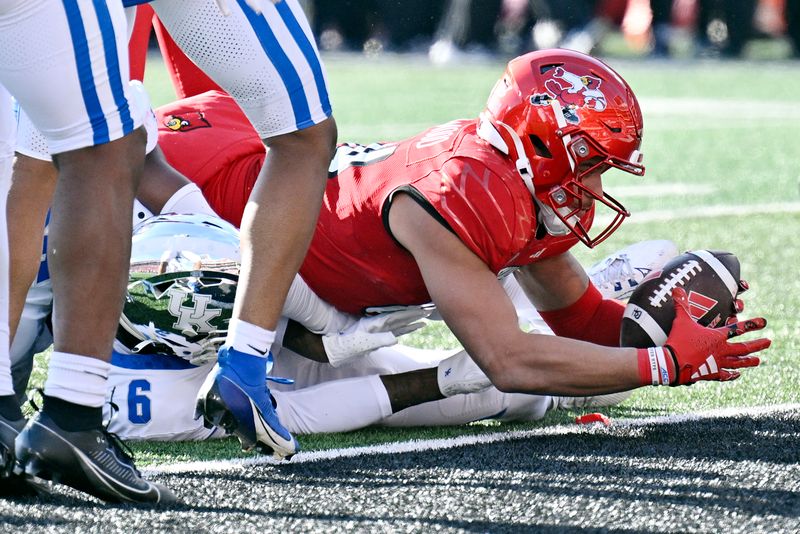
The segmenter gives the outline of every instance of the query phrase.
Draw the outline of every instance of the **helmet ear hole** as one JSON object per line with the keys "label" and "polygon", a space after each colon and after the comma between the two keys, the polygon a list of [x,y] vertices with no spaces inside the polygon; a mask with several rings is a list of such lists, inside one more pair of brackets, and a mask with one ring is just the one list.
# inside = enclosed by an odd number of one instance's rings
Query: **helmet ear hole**
{"label": "helmet ear hole", "polygon": [[529,138],[534,148],[536,155],[543,158],[552,159],[552,154],[543,141],[539,136],[530,133]]}

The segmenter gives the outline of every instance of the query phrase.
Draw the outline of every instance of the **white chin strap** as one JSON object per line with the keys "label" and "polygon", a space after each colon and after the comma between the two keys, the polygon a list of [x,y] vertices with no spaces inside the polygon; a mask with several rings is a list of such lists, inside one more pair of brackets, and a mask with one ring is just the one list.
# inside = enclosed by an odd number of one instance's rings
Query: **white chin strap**
{"label": "white chin strap", "polygon": [[[518,172],[530,193],[535,199],[535,191],[533,183],[533,177],[531,164],[525,153],[521,140],[515,131],[503,122],[495,121],[497,125],[505,129],[509,136],[512,140],[517,154],[517,159],[515,165]],[[510,151],[508,146],[496,128],[494,123],[481,114],[477,133],[479,137],[506,155],[510,155]]]}
{"label": "white chin strap", "polygon": [[[534,197],[535,200],[539,208],[539,214],[538,218],[550,235],[559,236],[567,235],[570,231],[570,230],[562,221],[551,207],[540,202],[538,198]],[[575,214],[574,216],[570,218],[570,223],[575,224],[580,220]],[[570,211],[565,207],[563,208],[559,208],[559,212],[565,215]]]}
{"label": "white chin strap", "polygon": [[[570,230],[556,215],[552,208],[542,203],[537,197],[534,190],[532,168],[529,160],[525,154],[521,140],[516,132],[511,127],[500,121],[491,122],[482,113],[477,131],[478,136],[505,155],[510,155],[509,147],[496,128],[495,124],[505,129],[514,143],[515,149],[518,155],[515,165],[518,172],[534,200],[539,208],[539,219],[549,234],[556,236],[566,235]],[[563,122],[566,126],[566,121],[560,108],[555,106],[558,123]],[[570,156],[570,165],[574,167],[574,163]]]}

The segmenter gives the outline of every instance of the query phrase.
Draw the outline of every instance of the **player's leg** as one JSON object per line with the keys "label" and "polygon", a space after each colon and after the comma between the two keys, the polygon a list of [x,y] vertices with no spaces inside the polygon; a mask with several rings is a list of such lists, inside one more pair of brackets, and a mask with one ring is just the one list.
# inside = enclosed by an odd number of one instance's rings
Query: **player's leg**
{"label": "player's leg", "polygon": [[17,328],[29,289],[39,269],[43,251],[41,240],[33,237],[43,235],[48,211],[57,179],[57,172],[51,161],[39,159],[18,153],[14,163],[12,187],[9,192],[7,212],[8,216],[9,243],[11,254],[10,275],[10,305],[9,318],[11,339],[14,339]]}
{"label": "player's leg", "polygon": [[[233,319],[220,359],[202,392],[198,407],[209,423],[222,424],[238,436],[245,450],[256,446],[273,451],[277,456],[289,456],[297,450],[297,444],[277,418],[263,378],[274,333],[288,289],[304,257],[316,223],[336,137],[323,68],[308,24],[297,0],[285,0],[274,5],[268,2],[260,16],[241,3],[231,4],[231,15],[223,18],[214,0],[192,2],[193,16],[187,16],[187,5],[162,0],[152,3],[157,15],[181,49],[209,76],[235,98],[270,150],[270,156],[256,183],[242,221],[242,268]],[[246,410],[232,408],[240,402]]]}
{"label": "player's leg", "polygon": [[[19,496],[29,494],[30,490],[22,478],[13,476],[12,471],[15,459],[14,443],[17,436],[25,424],[14,390],[9,349],[8,310],[9,251],[6,227],[6,216],[1,216],[0,221],[0,496]],[[5,212],[7,194],[11,178],[11,169],[13,158],[14,130],[15,121],[13,117],[11,95],[0,84],[0,211]]]}
{"label": "player's leg", "polygon": [[46,383],[44,407],[16,439],[16,458],[28,475],[53,478],[106,500],[153,502],[175,498],[167,489],[143,480],[117,442],[102,429],[101,419],[110,351],[127,278],[131,207],[144,156],[144,134],[140,127],[143,114],[133,107],[128,95],[125,17],[120,3],[44,0],[35,2],[7,2],[0,9],[0,77],[45,136],[59,172],[54,199],[49,252],[55,299],[55,346]]}

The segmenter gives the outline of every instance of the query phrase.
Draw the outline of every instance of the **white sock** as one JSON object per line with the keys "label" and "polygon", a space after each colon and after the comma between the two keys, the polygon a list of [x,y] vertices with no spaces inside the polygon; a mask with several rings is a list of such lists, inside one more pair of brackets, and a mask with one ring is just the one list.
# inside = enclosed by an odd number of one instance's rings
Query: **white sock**
{"label": "white sock", "polygon": [[275,339],[275,331],[265,329],[253,324],[237,319],[231,319],[225,344],[240,352],[257,356],[266,357]]}
{"label": "white sock", "polygon": [[203,195],[199,187],[196,184],[192,183],[184,186],[174,193],[165,203],[161,210],[161,213],[184,213],[217,216]]}
{"label": "white sock", "polygon": [[95,358],[54,351],[51,355],[44,391],[47,396],[56,397],[73,403],[91,407],[102,407],[105,401],[107,385],[107,380],[111,367],[110,363]]}
{"label": "white sock", "polygon": [[479,392],[488,388],[492,385],[489,379],[467,353],[462,350],[454,355],[441,361],[438,365],[437,374],[438,383],[441,393],[446,397],[462,394]]}
{"label": "white sock", "polygon": [[384,386],[378,375],[371,375],[327,382],[295,391],[271,391],[277,402],[277,416],[290,432],[298,434],[351,431],[375,424],[391,414],[391,403]]}
{"label": "white sock", "polygon": [[431,426],[441,426],[460,425],[483,419],[501,416],[508,406],[508,402],[512,395],[500,392],[494,387],[483,391],[471,394],[457,395],[436,401],[428,402],[407,408],[389,416],[380,423],[385,426],[396,427]]}
{"label": "white sock", "polygon": [[10,365],[10,360],[6,351],[0,357],[0,396],[14,395],[13,383]]}

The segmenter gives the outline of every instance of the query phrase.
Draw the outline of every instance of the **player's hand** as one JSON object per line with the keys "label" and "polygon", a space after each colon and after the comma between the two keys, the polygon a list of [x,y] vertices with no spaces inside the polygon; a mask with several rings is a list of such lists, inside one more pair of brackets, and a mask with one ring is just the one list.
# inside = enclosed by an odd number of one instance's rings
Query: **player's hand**
{"label": "player's hand", "polygon": [[734,309],[732,314],[726,319],[725,324],[727,325],[732,324],[738,322],[738,314],[742,312],[745,306],[743,300],[739,298],[741,294],[749,289],[749,284],[744,280],[739,280],[738,285],[737,283],[738,288],[736,296],[734,300]]}
{"label": "player's hand", "polygon": [[419,307],[411,307],[406,309],[369,317],[364,317],[341,332],[323,335],[322,340],[330,364],[337,367],[349,359],[365,356],[376,349],[396,344],[399,336],[417,330],[426,324],[420,321],[430,315],[430,310]]}
{"label": "player's hand", "polygon": [[709,328],[699,325],[691,318],[686,290],[677,286],[672,292],[676,315],[672,328],[665,345],[672,355],[675,363],[676,377],[671,385],[686,385],[702,380],[728,381],[738,378],[741,374],[736,369],[760,365],[760,359],[752,354],[770,347],[771,340],[765,338],[749,341],[732,343],[727,341],[748,332],[760,330],[766,326],[766,321],[763,317],[741,321],[718,328]]}
{"label": "player's hand", "polygon": [[[262,13],[264,9],[264,3],[269,2],[272,4],[276,4],[283,0],[245,0],[246,4],[258,14]],[[234,2],[237,0],[215,0],[223,16],[230,16],[231,12],[229,2]]]}

